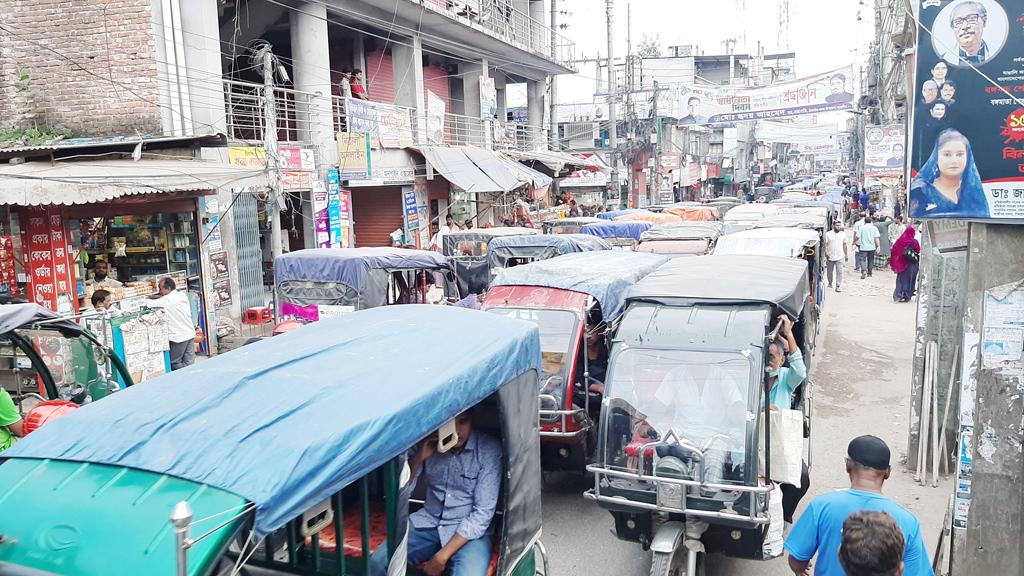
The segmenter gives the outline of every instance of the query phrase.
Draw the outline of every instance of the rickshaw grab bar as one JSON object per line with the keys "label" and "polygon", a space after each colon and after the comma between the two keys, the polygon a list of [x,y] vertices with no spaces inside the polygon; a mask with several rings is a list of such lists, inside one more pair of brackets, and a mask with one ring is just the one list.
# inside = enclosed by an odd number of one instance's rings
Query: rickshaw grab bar
{"label": "rickshaw grab bar", "polygon": [[[540,410],[538,415],[542,418],[550,418],[555,417],[559,418],[561,429],[564,430],[568,427],[566,417],[574,417],[577,413],[582,413],[586,414],[586,411],[582,409],[574,409],[572,410]],[[574,432],[557,432],[540,430],[539,435],[542,437],[549,437],[572,438],[579,436],[589,431],[592,427],[592,423],[590,423],[588,417],[588,423],[582,426],[581,429]]]}
{"label": "rickshaw grab bar", "polygon": [[680,509],[633,501],[621,496],[604,496],[595,493],[592,488],[584,492],[584,497],[590,500],[654,511],[668,511],[695,517],[711,518],[736,522],[744,522],[756,525],[765,525],[769,523],[769,519],[765,517],[751,517],[719,512],[685,509]]}
{"label": "rickshaw grab bar", "polygon": [[729,492],[740,492],[760,494],[765,494],[771,491],[771,486],[752,486],[709,483],[703,483],[698,481],[646,475],[612,470],[599,465],[592,464],[587,466],[587,471],[593,473],[597,476],[603,475],[630,480],[640,480],[653,483],[668,483],[683,486]]}

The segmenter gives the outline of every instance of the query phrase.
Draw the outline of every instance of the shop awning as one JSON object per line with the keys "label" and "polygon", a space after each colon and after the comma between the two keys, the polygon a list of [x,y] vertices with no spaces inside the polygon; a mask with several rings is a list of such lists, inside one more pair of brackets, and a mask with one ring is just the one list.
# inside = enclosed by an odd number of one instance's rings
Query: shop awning
{"label": "shop awning", "polygon": [[212,192],[218,188],[264,186],[269,184],[263,169],[197,160],[141,159],[137,160],[114,160],[39,162],[0,165],[0,204],[14,205],[83,204],[104,201],[124,196],[173,192]]}
{"label": "shop awning", "polygon": [[500,185],[474,162],[461,147],[429,146],[420,146],[412,149],[423,155],[426,161],[447,180],[457,187],[467,192],[479,193],[484,192],[505,192],[512,188]]}
{"label": "shop awning", "polygon": [[489,150],[471,146],[463,146],[458,148],[483,172],[505,191],[511,190],[523,187],[526,182],[519,179],[516,174],[512,172],[508,166],[501,162],[497,154]]}
{"label": "shop awning", "polygon": [[536,188],[546,188],[552,183],[553,179],[549,176],[526,166],[502,154],[497,154],[498,158],[512,171],[521,182],[525,182],[530,185]]}
{"label": "shop awning", "polygon": [[585,158],[558,151],[546,151],[536,150],[534,151],[507,151],[508,155],[518,161],[527,164],[533,168],[555,176],[579,170],[586,170],[610,172],[610,168],[595,158]]}

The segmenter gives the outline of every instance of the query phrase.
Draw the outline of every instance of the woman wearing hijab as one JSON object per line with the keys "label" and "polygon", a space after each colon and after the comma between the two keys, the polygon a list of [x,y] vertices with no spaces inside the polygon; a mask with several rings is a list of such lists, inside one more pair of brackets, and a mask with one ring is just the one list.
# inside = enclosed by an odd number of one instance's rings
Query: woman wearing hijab
{"label": "woman wearing hijab", "polygon": [[893,244],[890,254],[890,261],[893,271],[897,274],[896,285],[893,297],[895,302],[908,302],[915,295],[920,253],[920,245],[916,238],[916,232],[913,226],[908,225],[900,237]]}
{"label": "woman wearing hijab", "polygon": [[931,156],[921,169],[911,185],[911,215],[916,218],[954,217],[977,218],[989,218],[989,210],[980,176],[976,168],[970,142],[956,129],[946,129],[939,134]]}

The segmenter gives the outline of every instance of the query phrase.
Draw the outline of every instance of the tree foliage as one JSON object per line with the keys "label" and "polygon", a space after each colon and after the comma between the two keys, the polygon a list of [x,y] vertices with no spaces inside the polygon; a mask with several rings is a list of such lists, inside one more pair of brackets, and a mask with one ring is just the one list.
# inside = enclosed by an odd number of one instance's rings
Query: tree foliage
{"label": "tree foliage", "polygon": [[657,34],[652,37],[646,34],[645,34],[638,46],[637,52],[640,57],[647,58],[660,57],[662,54],[660,35]]}

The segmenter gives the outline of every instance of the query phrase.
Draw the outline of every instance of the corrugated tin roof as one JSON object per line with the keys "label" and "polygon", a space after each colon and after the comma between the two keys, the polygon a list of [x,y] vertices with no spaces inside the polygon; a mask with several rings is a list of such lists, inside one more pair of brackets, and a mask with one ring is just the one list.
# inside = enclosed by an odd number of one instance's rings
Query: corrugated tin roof
{"label": "corrugated tin roof", "polygon": [[0,165],[0,203],[13,205],[80,204],[104,201],[123,196],[155,193],[212,190],[224,187],[266,186],[268,182],[264,170],[221,163],[195,160],[165,160],[143,159],[138,161],[126,160],[109,160],[50,162],[34,162]]}

